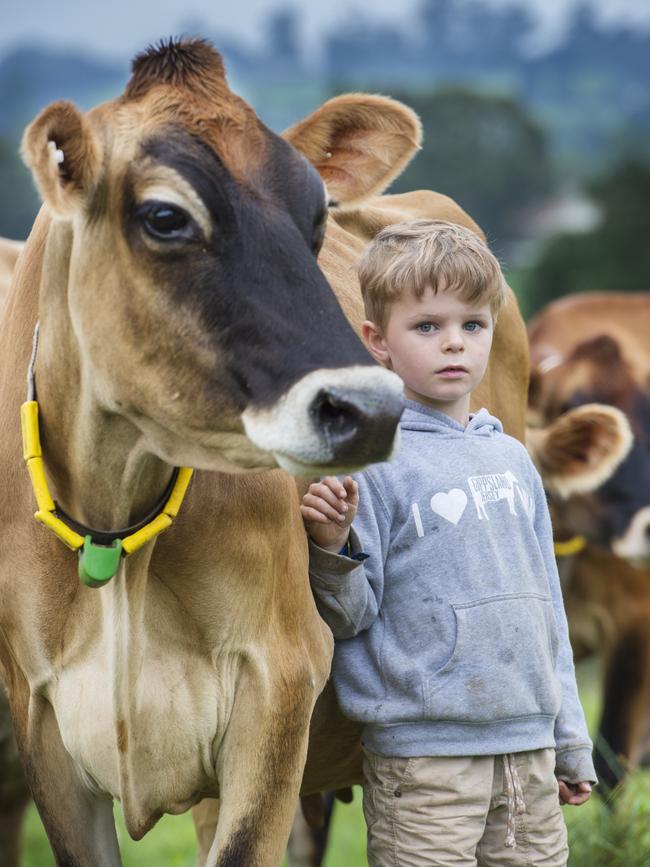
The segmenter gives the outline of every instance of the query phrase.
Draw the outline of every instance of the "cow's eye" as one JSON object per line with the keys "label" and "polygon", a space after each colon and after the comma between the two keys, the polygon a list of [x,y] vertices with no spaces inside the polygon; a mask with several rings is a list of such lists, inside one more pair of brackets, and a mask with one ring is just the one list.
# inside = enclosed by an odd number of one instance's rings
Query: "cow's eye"
{"label": "cow's eye", "polygon": [[320,216],[314,226],[311,245],[312,251],[315,255],[318,255],[323,243],[325,235],[327,218],[327,211],[324,211]]}
{"label": "cow's eye", "polygon": [[317,225],[314,229],[312,240],[312,250],[315,255],[319,253],[323,243],[325,235],[325,224],[324,222]]}
{"label": "cow's eye", "polygon": [[158,240],[177,240],[189,238],[194,234],[194,224],[190,216],[178,206],[162,202],[147,202],[140,208],[138,213],[145,229],[149,235]]}

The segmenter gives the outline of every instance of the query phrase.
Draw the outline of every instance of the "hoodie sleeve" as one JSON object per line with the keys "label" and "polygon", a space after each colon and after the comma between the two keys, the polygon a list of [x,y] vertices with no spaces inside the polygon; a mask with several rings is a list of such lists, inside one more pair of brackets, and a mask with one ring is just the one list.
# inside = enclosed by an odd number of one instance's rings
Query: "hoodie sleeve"
{"label": "hoodie sleeve", "polygon": [[568,626],[562,597],[561,588],[553,546],[553,534],[546,496],[540,476],[531,464],[535,502],[535,531],[545,563],[550,592],[552,598],[559,639],[557,670],[562,694],[560,710],[555,725],[556,757],[556,777],[570,783],[586,781],[595,783],[597,779],[592,758],[592,743],[589,737],[582,707],[579,699],[571,646],[569,640]]}
{"label": "hoodie sleeve", "polygon": [[377,617],[383,594],[384,571],[390,531],[390,521],[389,514],[378,487],[366,471],[354,477],[359,486],[359,508],[350,532],[350,557],[325,551],[309,539],[309,569],[311,585],[319,612],[332,631],[335,639],[350,638],[370,627]]}

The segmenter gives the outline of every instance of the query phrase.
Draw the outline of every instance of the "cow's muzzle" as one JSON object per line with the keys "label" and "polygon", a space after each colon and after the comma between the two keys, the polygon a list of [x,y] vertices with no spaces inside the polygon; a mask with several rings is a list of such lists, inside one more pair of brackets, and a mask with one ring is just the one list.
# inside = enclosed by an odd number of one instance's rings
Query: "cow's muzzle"
{"label": "cow's muzzle", "polygon": [[271,407],[263,409],[248,408],[242,416],[246,434],[256,446],[272,453],[281,467],[296,475],[310,475],[348,471],[389,458],[395,445],[397,425],[403,408],[403,383],[397,375],[378,366],[355,366],[348,368],[315,371],[302,378]]}
{"label": "cow's muzzle", "polygon": [[623,535],[612,540],[612,550],[618,556],[627,560],[639,568],[646,569],[650,568],[650,506],[646,506],[636,512]]}

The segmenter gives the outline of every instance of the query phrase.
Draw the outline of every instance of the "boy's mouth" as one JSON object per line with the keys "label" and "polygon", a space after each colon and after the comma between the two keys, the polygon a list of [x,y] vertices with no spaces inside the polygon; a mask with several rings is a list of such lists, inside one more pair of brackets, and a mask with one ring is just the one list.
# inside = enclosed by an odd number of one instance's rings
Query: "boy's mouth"
{"label": "boy's mouth", "polygon": [[443,376],[451,378],[455,377],[459,377],[467,374],[468,372],[466,368],[460,365],[449,365],[435,372],[438,375]]}

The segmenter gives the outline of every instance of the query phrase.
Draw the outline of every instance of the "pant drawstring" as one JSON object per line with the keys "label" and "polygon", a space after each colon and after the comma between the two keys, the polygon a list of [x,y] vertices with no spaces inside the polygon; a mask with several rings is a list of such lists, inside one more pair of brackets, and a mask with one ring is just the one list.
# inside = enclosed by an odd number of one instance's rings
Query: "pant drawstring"
{"label": "pant drawstring", "polygon": [[523,793],[515,762],[515,757],[512,753],[503,755],[504,789],[506,797],[507,817],[505,847],[516,848],[515,827],[515,816],[525,813],[526,809]]}

